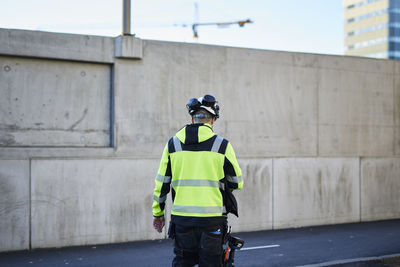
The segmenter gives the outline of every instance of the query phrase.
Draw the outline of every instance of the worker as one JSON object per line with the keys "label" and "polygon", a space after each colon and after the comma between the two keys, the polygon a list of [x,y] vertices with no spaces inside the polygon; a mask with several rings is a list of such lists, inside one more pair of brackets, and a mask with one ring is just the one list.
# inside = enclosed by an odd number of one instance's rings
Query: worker
{"label": "worker", "polygon": [[200,267],[207,266],[222,266],[223,239],[227,226],[227,213],[237,214],[237,204],[231,190],[241,189],[243,185],[242,173],[237,161],[232,145],[225,139],[215,134],[212,128],[219,115],[219,105],[215,98],[209,94],[203,97],[190,99],[186,106],[191,117],[192,123],[187,125],[180,130],[169,140],[164,149],[155,183],[153,208],[153,226],[160,234],[165,224],[164,213],[167,194],[172,186],[172,197],[171,220],[168,232],[169,237],[174,239],[174,250],[175,256],[171,266],[193,266],[198,263]]}

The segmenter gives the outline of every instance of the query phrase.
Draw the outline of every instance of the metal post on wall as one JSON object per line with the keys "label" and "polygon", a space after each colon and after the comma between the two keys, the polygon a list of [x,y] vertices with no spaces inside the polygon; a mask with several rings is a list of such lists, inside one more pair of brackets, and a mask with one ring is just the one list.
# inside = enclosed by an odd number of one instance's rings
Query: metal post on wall
{"label": "metal post on wall", "polygon": [[123,0],[123,35],[132,35],[131,32],[131,0]]}

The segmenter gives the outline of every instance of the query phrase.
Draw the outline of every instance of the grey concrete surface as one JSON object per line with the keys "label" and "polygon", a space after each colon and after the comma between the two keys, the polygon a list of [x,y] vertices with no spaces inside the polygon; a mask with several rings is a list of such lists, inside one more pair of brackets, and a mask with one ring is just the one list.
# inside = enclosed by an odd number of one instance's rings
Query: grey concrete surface
{"label": "grey concrete surface", "polygon": [[[210,93],[212,89],[205,89],[211,87],[211,82],[207,76],[214,72],[218,73],[220,68],[224,69],[223,60],[221,63],[221,53],[226,48],[219,47],[210,49],[197,45],[188,45],[173,43],[162,43],[144,40],[143,45],[143,60],[137,61],[116,60],[115,73],[116,115],[115,119],[118,139],[116,143],[118,153],[124,155],[131,154],[158,157],[170,136],[174,135],[182,126],[190,122],[185,105],[178,106],[174,103],[186,103],[192,94],[202,94],[201,89]],[[200,81],[210,82],[207,87]],[[168,46],[168,52],[166,52],[164,44]],[[207,62],[214,62],[207,67]]]}
{"label": "grey concrete surface", "polygon": [[[306,56],[299,54],[274,53],[269,51],[253,50],[246,50],[227,48],[228,57],[227,64],[232,67],[227,69],[227,84],[222,87],[224,91],[220,93],[223,101],[222,106],[232,111],[225,115],[226,119],[224,131],[233,144],[237,144],[237,154],[246,157],[294,156],[317,155],[317,104],[318,74],[314,69],[307,66],[308,62],[301,61],[315,60],[315,55]],[[234,132],[230,129],[239,129]]]}
{"label": "grey concrete surface", "polygon": [[142,40],[133,36],[130,36],[127,35],[123,36],[119,36],[115,38],[115,57],[119,58],[138,59],[142,59],[143,57],[143,51]]}
{"label": "grey concrete surface", "polygon": [[[295,266],[319,267],[324,266],[384,266],[377,261],[379,256],[392,255],[400,256],[400,220],[389,221],[314,227],[268,231],[262,231],[234,234],[245,240],[244,250],[238,251],[235,258],[235,266],[239,267],[258,266],[282,266],[286,267]],[[171,240],[154,240],[119,244],[79,247],[63,248],[5,253],[0,253],[0,261],[4,267],[25,266],[94,266],[98,267],[119,266],[161,267],[170,266],[173,256]],[[259,246],[275,245],[275,247],[255,249]],[[391,264],[386,266],[396,266]]]}
{"label": "grey concrete surface", "polygon": [[[400,75],[395,75],[394,98],[394,106],[395,126],[395,155],[400,156]],[[400,73],[400,62],[395,62],[395,72],[396,74]]]}
{"label": "grey concrete surface", "polygon": [[[247,144],[237,148],[238,154],[244,157],[297,156],[392,156],[394,147],[394,126],[393,122],[394,108],[393,97],[394,65],[392,61],[373,60],[360,58],[345,59],[334,57],[254,50],[149,41],[144,41],[144,59],[136,62],[117,62],[116,90],[124,93],[124,97],[117,99],[117,121],[121,137],[118,152],[128,154],[133,147],[140,148],[139,153],[148,154],[155,150],[150,146],[158,147],[163,145],[165,133],[161,129],[166,128],[173,132],[187,122],[184,107],[175,107],[172,103],[184,102],[192,95],[211,92],[220,97],[221,107],[231,112],[222,114],[218,130],[234,143]],[[135,98],[134,102],[141,112],[135,112],[134,106],[124,110],[118,109],[128,105],[125,103]],[[144,140],[147,132],[153,132],[153,140]],[[164,126],[165,118],[170,116],[176,119]],[[133,88],[148,88],[140,93]],[[154,103],[146,103],[148,98],[155,99]],[[141,133],[130,135],[139,129],[144,129]],[[236,107],[252,107],[244,111]],[[157,110],[164,110],[163,114],[158,114]],[[247,129],[243,131],[231,129]],[[126,72],[118,71],[123,68]],[[135,128],[138,124],[143,127]]]}
{"label": "grey concrete surface", "polygon": [[229,220],[232,227],[238,231],[255,231],[272,229],[273,218],[272,199],[273,189],[272,176],[272,159],[264,159],[260,160],[256,159],[240,159],[239,163],[242,169],[243,177],[246,177],[246,186],[244,190],[236,191],[234,193],[238,202],[239,215],[238,219],[235,215],[229,214]]}
{"label": "grey concrete surface", "polygon": [[49,60],[8,57],[0,57],[0,78],[1,82],[0,89],[1,96],[0,103],[1,110],[0,123],[0,146],[4,147],[49,146],[55,147],[59,146],[64,147],[83,146],[94,147],[98,146],[105,147],[110,145],[110,97],[111,71],[109,65],[84,63],[64,62]]}
{"label": "grey concrete surface", "polygon": [[[240,219],[232,218],[232,224],[241,231],[395,218],[400,218],[398,207],[400,176],[398,165],[400,150],[400,63],[388,60],[284,52],[144,40],[133,37],[118,38],[0,29],[0,162],[11,160],[32,162],[24,172],[15,171],[32,189],[32,193],[24,187],[7,193],[7,198],[32,199],[32,205],[16,213],[20,222],[30,218],[24,232],[32,235],[18,247],[10,240],[0,250],[20,249],[30,243],[35,247],[47,247],[119,242],[166,237],[164,233],[156,236],[151,229],[151,196],[159,160],[166,141],[190,120],[185,107],[187,99],[209,93],[216,96],[221,107],[221,116],[215,125],[215,132],[231,141],[244,171],[245,186],[242,192],[237,192],[240,208]],[[9,229],[17,225],[1,217],[0,239],[10,238]],[[0,210],[12,210],[12,203],[4,201],[0,203]],[[16,182],[10,175],[1,177],[8,185]]]}
{"label": "grey concrete surface", "polygon": [[386,159],[376,158],[378,159],[367,158],[369,159],[363,159],[361,169],[362,173],[361,184],[361,204],[362,211],[361,213],[363,221],[382,219],[389,219],[398,218],[400,215],[400,166],[400,158]]}
{"label": "grey concrete surface", "polygon": [[345,158],[341,159],[335,158],[286,158],[282,159],[274,159],[274,229],[296,227],[311,225],[318,225],[351,222],[356,222],[360,220],[359,175],[359,160],[356,158]]}
{"label": "grey concrete surface", "polygon": [[[112,59],[99,61],[113,63],[115,79],[111,81],[115,100],[114,124],[116,145],[119,156],[157,156],[157,148],[164,145],[166,139],[188,121],[184,106],[178,107],[174,103],[185,103],[190,96],[213,92],[220,100],[221,107],[229,112],[224,113],[215,129],[233,142],[247,145],[236,147],[240,157],[303,156],[392,156],[399,142],[397,136],[398,121],[396,112],[398,97],[394,97],[397,75],[394,61],[281,52],[152,41],[144,40],[142,44],[143,60]],[[0,54],[29,56],[22,42],[29,42],[35,57],[63,59],[52,54],[44,55],[32,48],[48,45],[50,49],[39,49],[46,51],[55,50],[54,44],[65,43],[57,48],[61,51],[79,51],[80,58],[68,55],[68,60],[87,61],[87,56],[102,58],[98,55],[99,47],[115,51],[115,43],[112,38],[11,30],[2,30],[1,40],[6,44]],[[252,108],[243,113],[239,106]],[[87,51],[90,43],[93,55]]]}
{"label": "grey concrete surface", "polygon": [[2,160],[0,163],[0,251],[19,250],[29,249],[29,161],[25,160]]}
{"label": "grey concrete surface", "polygon": [[[316,114],[317,72],[313,69],[297,66],[275,63],[272,52],[231,48],[149,41],[144,41],[144,60],[134,62],[116,61],[116,121],[118,129],[118,153],[126,154],[133,153],[158,156],[159,147],[163,147],[168,137],[189,121],[184,105],[178,106],[174,103],[186,103],[189,97],[210,93],[217,95],[221,106],[226,112],[221,114],[221,118],[215,126],[216,131],[230,140],[241,157],[267,157],[273,155],[317,155],[317,119]],[[244,110],[237,107],[252,107]],[[291,56],[283,54],[282,57]]]}
{"label": "grey concrete surface", "polygon": [[393,63],[385,63],[382,63],[382,69],[372,70],[368,72],[364,72],[357,69],[350,70],[326,69],[321,74],[321,79],[319,95],[319,149],[320,155],[345,156],[389,156],[393,155],[394,141],[393,108],[393,83],[394,79],[393,72],[393,68],[388,70],[384,65]]}
{"label": "grey concrete surface", "polygon": [[114,38],[109,37],[73,34],[55,33],[24,30],[4,29],[0,29],[0,54],[4,55],[56,59],[92,62],[110,63],[114,62]]}
{"label": "grey concrete surface", "polygon": [[106,159],[102,160],[32,160],[32,248],[68,246],[87,244],[97,244],[159,238],[165,237],[153,230],[151,207],[153,199],[152,193],[154,172],[158,165],[158,161],[151,160]]}

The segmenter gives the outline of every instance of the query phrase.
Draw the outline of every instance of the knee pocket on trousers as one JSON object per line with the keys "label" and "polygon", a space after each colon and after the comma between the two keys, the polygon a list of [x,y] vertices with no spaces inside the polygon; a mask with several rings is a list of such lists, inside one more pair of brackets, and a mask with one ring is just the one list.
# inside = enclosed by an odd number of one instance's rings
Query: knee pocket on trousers
{"label": "knee pocket on trousers", "polygon": [[203,232],[201,236],[200,244],[200,248],[202,252],[208,255],[221,255],[222,253],[222,234],[215,234],[208,232]]}
{"label": "knee pocket on trousers", "polygon": [[188,250],[176,248],[174,248],[174,252],[177,257],[182,258],[191,258],[196,260],[197,262],[198,260],[198,255],[197,251],[192,250]]}

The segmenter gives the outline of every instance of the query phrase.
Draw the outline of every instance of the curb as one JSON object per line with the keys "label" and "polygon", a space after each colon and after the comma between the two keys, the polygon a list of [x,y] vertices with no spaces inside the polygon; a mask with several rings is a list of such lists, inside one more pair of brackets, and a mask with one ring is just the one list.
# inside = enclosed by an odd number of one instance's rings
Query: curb
{"label": "curb", "polygon": [[[321,263],[312,264],[306,265],[300,265],[295,267],[315,267],[334,266],[359,266],[354,264],[359,263],[365,263],[370,262],[370,263],[374,262],[378,263],[389,264],[386,266],[400,266],[400,254],[393,254],[389,255],[386,255],[374,257],[368,257],[360,258],[348,259],[332,261]],[[352,265],[347,265],[350,264]]]}

